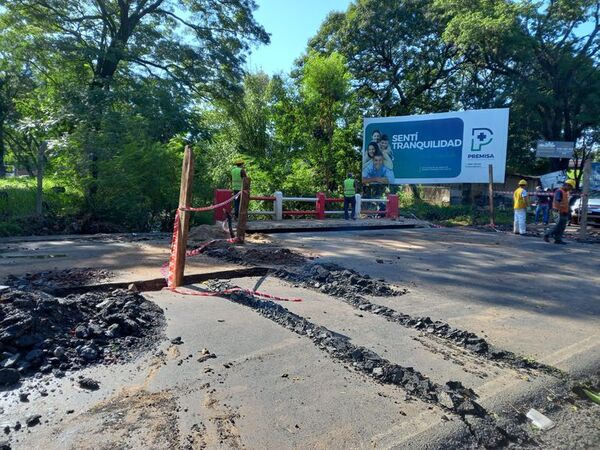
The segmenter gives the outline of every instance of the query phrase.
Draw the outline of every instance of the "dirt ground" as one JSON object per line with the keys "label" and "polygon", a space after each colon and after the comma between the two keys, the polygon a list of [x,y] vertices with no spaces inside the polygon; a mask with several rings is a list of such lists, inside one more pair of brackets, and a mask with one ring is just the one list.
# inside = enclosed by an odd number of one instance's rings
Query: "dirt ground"
{"label": "dirt ground", "polygon": [[[163,291],[143,294],[164,310],[167,326],[159,346],[133,361],[117,365],[88,367],[59,379],[48,376],[5,389],[0,402],[4,438],[13,449],[262,448],[383,448],[430,449],[502,447],[507,448],[592,449],[600,440],[600,407],[580,395],[578,384],[600,389],[600,246],[569,241],[567,246],[547,244],[537,237],[461,229],[425,228],[406,230],[364,230],[270,235],[236,248],[218,244],[208,253],[189,259],[186,274],[234,269],[249,265],[279,269],[265,276],[228,279],[227,284],[284,298],[300,298],[302,302],[260,302],[239,296],[200,297]],[[0,241],[0,281],[11,275],[40,282],[37,273],[85,268],[87,274],[110,275],[110,281],[132,281],[158,277],[168,254],[168,235],[139,235]],[[538,431],[524,415],[533,407],[557,423],[552,430]],[[101,385],[95,392],[79,388],[78,376],[90,376]],[[332,278],[311,266],[351,268]],[[370,279],[391,286],[394,292],[378,288],[369,293]],[[28,428],[26,418],[39,413],[40,423]],[[312,276],[304,278],[283,277],[281,270]],[[18,398],[23,391],[31,392],[26,403]],[[211,286],[189,286],[195,293]],[[46,396],[32,387],[44,384]],[[61,276],[49,275],[50,281],[63,280]],[[86,283],[104,282],[91,276]],[[490,347],[483,352],[479,338]]]}

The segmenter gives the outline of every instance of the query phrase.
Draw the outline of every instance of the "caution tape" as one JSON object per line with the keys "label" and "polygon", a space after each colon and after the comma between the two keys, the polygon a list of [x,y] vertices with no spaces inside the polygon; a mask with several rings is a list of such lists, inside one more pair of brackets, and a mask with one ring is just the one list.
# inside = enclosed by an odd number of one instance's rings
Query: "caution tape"
{"label": "caution tape", "polygon": [[234,200],[241,195],[242,192],[248,192],[246,191],[240,191],[235,195],[224,201],[220,203],[215,205],[211,205],[204,207],[179,207],[179,210],[183,211],[202,212],[210,211],[226,205]]}
{"label": "caution tape", "polygon": [[[207,297],[212,296],[224,296],[239,292],[266,299],[278,301],[303,302],[301,298],[288,298],[276,296],[269,294],[239,287],[213,292],[200,292],[174,287],[175,267],[175,250],[177,246],[179,231],[181,220],[180,215],[180,211],[186,211],[201,212],[213,210],[226,205],[240,196],[242,192],[248,193],[245,191],[241,191],[229,199],[218,204],[205,207],[200,207],[196,208],[190,207],[181,207],[176,210],[174,222],[174,227],[170,250],[170,257],[168,262],[165,262],[161,268],[161,272],[167,283],[167,289],[171,291],[184,295],[201,296]],[[186,257],[191,257],[196,256],[202,253],[212,244],[218,242],[223,242],[234,243],[238,241],[237,237],[228,239],[214,239],[204,243],[195,249],[189,250],[185,253]]]}
{"label": "caution tape", "polygon": [[[161,268],[161,273],[166,280],[169,287],[173,286],[175,274],[175,251],[178,241],[178,237],[181,219],[180,216],[180,211],[188,211],[199,212],[210,211],[226,205],[234,200],[241,195],[242,190],[235,195],[228,199],[218,204],[204,207],[180,207],[175,211],[174,227],[170,249],[170,256],[169,261],[164,264]],[[193,250],[186,252],[186,256],[194,256],[201,253],[209,245],[218,240],[213,240],[205,245]],[[233,242],[230,238],[227,242]]]}

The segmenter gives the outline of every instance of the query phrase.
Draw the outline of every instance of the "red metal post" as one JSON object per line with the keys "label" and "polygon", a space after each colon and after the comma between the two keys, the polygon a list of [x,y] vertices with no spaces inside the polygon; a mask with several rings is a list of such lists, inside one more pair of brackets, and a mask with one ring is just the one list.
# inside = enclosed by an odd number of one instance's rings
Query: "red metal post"
{"label": "red metal post", "polygon": [[394,194],[390,194],[387,198],[388,200],[386,210],[386,217],[389,218],[398,218],[399,214],[399,202],[398,195]]}
{"label": "red metal post", "polygon": [[[214,204],[217,204],[227,200],[232,197],[233,193],[230,189],[215,189],[214,194]],[[223,207],[215,210],[214,215],[214,219],[219,221],[223,221],[227,218],[223,210],[231,212],[232,210],[233,201]]]}
{"label": "red metal post", "polygon": [[325,194],[320,192],[316,194],[316,210],[315,208],[316,215],[316,219],[324,219],[325,217],[325,210],[326,196]]}

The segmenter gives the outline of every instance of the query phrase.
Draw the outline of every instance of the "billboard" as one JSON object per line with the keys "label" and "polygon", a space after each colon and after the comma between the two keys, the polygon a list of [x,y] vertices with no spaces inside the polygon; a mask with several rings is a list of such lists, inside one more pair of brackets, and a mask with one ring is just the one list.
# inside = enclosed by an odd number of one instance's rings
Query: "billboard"
{"label": "billboard", "polygon": [[363,164],[362,171],[363,183],[382,183],[387,179],[390,184],[439,184],[462,183],[487,183],[489,179],[488,165],[492,163],[494,172],[494,182],[503,184],[505,176],[509,109],[488,109],[420,115],[378,118],[365,118],[363,129]]}
{"label": "billboard", "polygon": [[536,147],[536,157],[557,158],[567,158],[569,159],[573,157],[574,147],[574,142],[554,141],[548,141],[538,140]]}

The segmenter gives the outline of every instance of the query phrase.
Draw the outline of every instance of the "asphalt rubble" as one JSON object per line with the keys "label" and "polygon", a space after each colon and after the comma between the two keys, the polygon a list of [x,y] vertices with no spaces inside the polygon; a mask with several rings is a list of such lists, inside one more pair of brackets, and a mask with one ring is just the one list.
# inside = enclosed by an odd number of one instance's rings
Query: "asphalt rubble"
{"label": "asphalt rubble", "polygon": [[127,360],[153,346],[161,337],[165,322],[164,313],[161,308],[138,293],[125,290],[116,290],[112,292],[92,292],[80,295],[71,295],[64,298],[56,297],[42,291],[32,290],[26,291],[10,288],[0,291],[0,388],[11,389],[18,387],[21,380],[28,377],[40,378],[45,374],[52,374],[59,378],[92,364],[111,364]]}
{"label": "asphalt rubble", "polygon": [[201,252],[205,255],[241,265],[247,265],[279,266],[283,265],[290,266],[294,266],[303,265],[312,258],[304,256],[287,248],[268,244],[261,244],[260,246],[246,245],[233,245],[220,241],[211,243]]}
{"label": "asphalt rubble", "polygon": [[484,339],[471,332],[453,327],[447,323],[439,320],[434,320],[427,316],[413,316],[400,312],[388,307],[376,304],[368,300],[364,296],[386,297],[403,295],[407,293],[407,289],[394,287],[386,283],[384,279],[374,279],[367,275],[363,275],[356,271],[339,266],[335,264],[319,262],[305,265],[300,272],[295,272],[285,269],[278,269],[270,274],[295,285],[322,292],[336,297],[359,310],[382,316],[389,321],[433,335],[459,346],[479,356],[496,362],[500,362],[519,369],[532,369],[559,377],[563,375],[558,369],[545,365],[530,359],[526,359],[511,352],[494,347]]}
{"label": "asphalt rubble", "polygon": [[[478,395],[472,390],[465,387],[458,381],[449,381],[443,385],[436,384],[412,367],[406,367],[390,362],[371,350],[351,343],[350,339],[323,326],[319,326],[298,315],[291,312],[279,304],[269,300],[262,300],[243,292],[222,295],[234,302],[250,308],[270,320],[299,335],[308,337],[315,345],[335,359],[339,360],[380,383],[399,386],[410,395],[430,404],[434,404],[448,412],[457,415],[466,425],[473,441],[469,444],[487,448],[497,448],[531,443],[531,438],[525,430],[508,422],[509,427],[500,427],[494,418],[476,401]],[[230,282],[214,280],[204,284],[211,291],[221,292],[232,287]]]}

